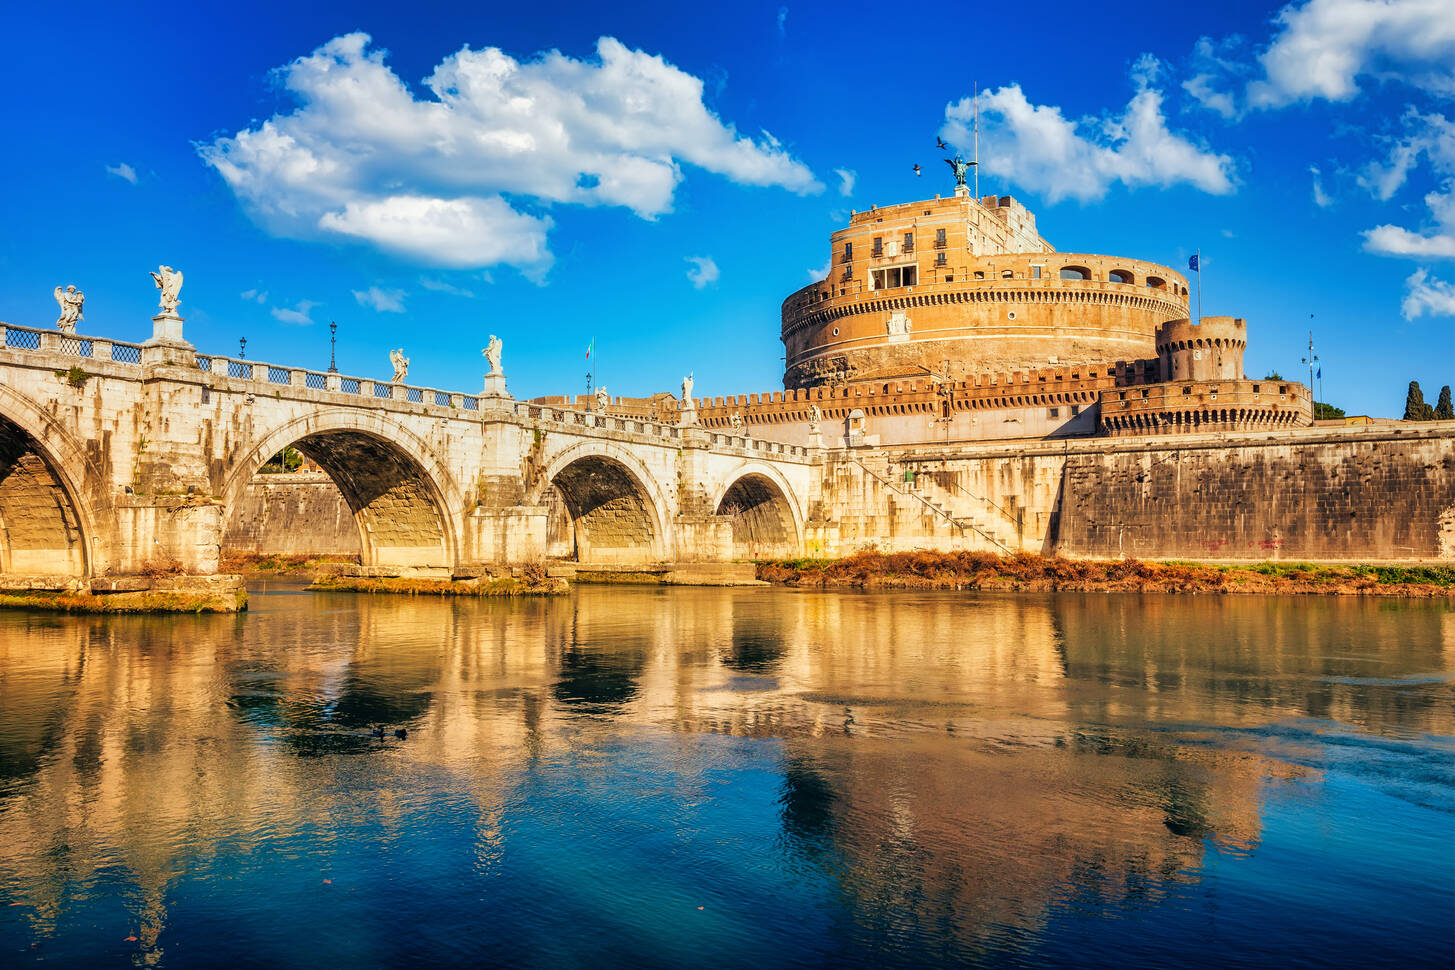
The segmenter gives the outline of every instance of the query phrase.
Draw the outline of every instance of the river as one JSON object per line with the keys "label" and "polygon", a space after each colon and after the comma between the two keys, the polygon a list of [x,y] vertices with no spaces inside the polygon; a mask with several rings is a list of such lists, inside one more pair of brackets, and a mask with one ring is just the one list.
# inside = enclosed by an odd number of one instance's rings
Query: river
{"label": "river", "polygon": [[582,587],[560,598],[473,600],[309,593],[288,582],[265,582],[241,616],[89,617],[0,612],[0,964],[75,967],[118,965],[678,967],[691,966],[1446,966],[1455,959],[1455,603],[1344,598],[813,592],[792,590]]}

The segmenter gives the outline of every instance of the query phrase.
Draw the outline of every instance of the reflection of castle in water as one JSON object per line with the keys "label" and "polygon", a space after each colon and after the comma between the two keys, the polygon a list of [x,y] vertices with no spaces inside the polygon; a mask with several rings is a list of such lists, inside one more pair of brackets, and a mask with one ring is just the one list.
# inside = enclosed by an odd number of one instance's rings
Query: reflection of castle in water
{"label": "reflection of castle in water", "polygon": [[[1146,733],[1142,724],[1252,726],[1283,718],[1330,717],[1372,729],[1455,734],[1455,713],[1429,699],[1332,677],[1351,630],[1399,633],[1380,676],[1440,668],[1441,611],[1409,608],[1393,626],[1354,616],[1383,605],[1340,601],[1301,607],[1295,619],[1275,600],[1049,597],[854,596],[752,591],[581,591],[568,603],[317,597],[318,610],[265,609],[248,618],[64,620],[9,616],[0,632],[0,865],[9,897],[31,907],[40,933],[60,917],[74,882],[118,865],[131,874],[144,944],[155,942],[166,920],[167,893],[195,854],[226,844],[264,859],[268,845],[329,822],[348,757],[368,758],[370,784],[347,792],[347,808],[398,835],[410,826],[410,795],[423,778],[464,798],[474,811],[477,855],[498,859],[522,777],[540,765],[574,764],[587,780],[600,770],[586,754],[608,744],[649,743],[667,773],[689,768],[697,749],[662,739],[715,734],[778,739],[783,850],[811,863],[832,857],[843,897],[868,918],[893,906],[948,920],[972,936],[989,923],[1035,929],[1049,906],[1078,891],[1120,898],[1196,874],[1206,837],[1237,850],[1258,841],[1260,785],[1295,769],[1262,757]],[[408,743],[381,745],[367,735],[373,724],[409,727]],[[1222,630],[1213,664],[1206,631]]]}

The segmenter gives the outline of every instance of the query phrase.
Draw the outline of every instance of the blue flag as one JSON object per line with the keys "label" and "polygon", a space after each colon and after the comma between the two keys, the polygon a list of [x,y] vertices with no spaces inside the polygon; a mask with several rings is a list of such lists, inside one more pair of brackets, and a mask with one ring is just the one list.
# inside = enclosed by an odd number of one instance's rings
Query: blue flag
{"label": "blue flag", "polygon": [[1321,379],[1322,374],[1321,371],[1321,367],[1319,367],[1317,371],[1316,376],[1317,379]]}
{"label": "blue flag", "polygon": [[1199,255],[1194,255],[1189,259],[1189,263],[1188,265],[1190,270],[1195,272],[1199,271]]}

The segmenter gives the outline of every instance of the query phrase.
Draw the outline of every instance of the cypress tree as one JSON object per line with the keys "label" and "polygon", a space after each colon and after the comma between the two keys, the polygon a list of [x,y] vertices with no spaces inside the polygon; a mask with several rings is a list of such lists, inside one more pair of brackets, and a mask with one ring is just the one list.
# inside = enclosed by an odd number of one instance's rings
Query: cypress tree
{"label": "cypress tree", "polygon": [[1455,407],[1452,407],[1451,388],[1448,384],[1441,388],[1434,411],[1434,418],[1442,420],[1448,420],[1455,419]]}
{"label": "cypress tree", "polygon": [[1410,421],[1419,420],[1425,420],[1425,413],[1426,406],[1418,381],[1411,381],[1409,384],[1404,414],[1404,420]]}

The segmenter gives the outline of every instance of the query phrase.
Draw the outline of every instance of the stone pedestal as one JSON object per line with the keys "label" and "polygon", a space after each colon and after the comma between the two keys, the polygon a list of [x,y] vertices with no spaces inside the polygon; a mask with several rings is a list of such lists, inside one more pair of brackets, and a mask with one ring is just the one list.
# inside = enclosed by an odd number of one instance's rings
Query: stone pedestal
{"label": "stone pedestal", "polygon": [[694,403],[690,399],[684,403],[680,413],[678,424],[683,427],[690,427],[698,425],[698,414]]}
{"label": "stone pedestal", "polygon": [[186,366],[195,366],[195,347],[186,341],[183,336],[183,319],[173,311],[162,313],[152,318],[154,326],[153,337],[143,344],[142,359],[143,364],[156,363],[169,363]]}
{"label": "stone pedestal", "polygon": [[485,398],[510,398],[506,385],[506,376],[502,373],[491,373],[484,376],[484,385],[480,397]]}

